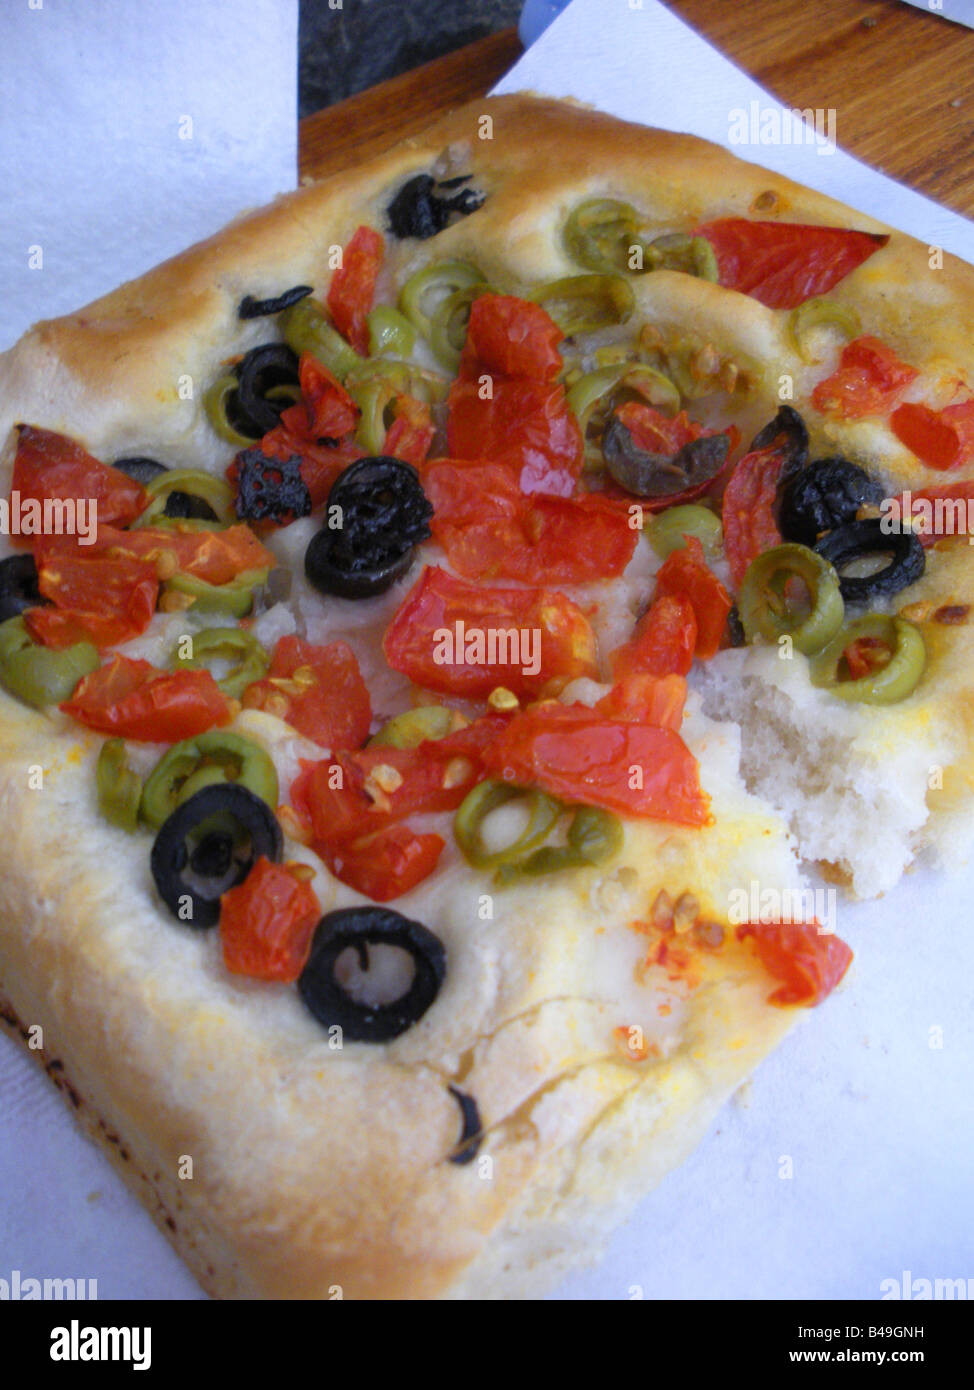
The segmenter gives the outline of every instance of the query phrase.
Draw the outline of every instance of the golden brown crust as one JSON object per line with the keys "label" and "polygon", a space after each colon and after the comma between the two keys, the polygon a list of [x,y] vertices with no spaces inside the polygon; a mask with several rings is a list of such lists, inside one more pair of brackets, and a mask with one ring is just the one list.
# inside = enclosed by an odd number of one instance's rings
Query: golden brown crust
{"label": "golden brown crust", "polygon": [[[635,1066],[610,1051],[612,1010],[587,987],[597,963],[591,873],[517,899],[517,909],[485,931],[461,882],[451,880],[431,908],[454,969],[431,1014],[393,1046],[333,1051],[290,989],[241,983],[223,973],[215,939],[174,926],[155,901],[146,867],[148,837],[127,842],[95,815],[90,779],[97,740],[59,732],[0,693],[0,806],[8,831],[0,848],[0,983],[21,1021],[42,1022],[85,1104],[120,1136],[171,1216],[178,1198],[193,1238],[176,1242],[205,1287],[227,1296],[355,1297],[508,1296],[543,1286],[566,1244],[594,1243],[612,1202],[629,1203],[695,1143],[721,1101],[792,1024],[791,1015],[766,1006],[767,983],[743,951],[732,949],[689,996],[680,1038],[670,1052]],[[0,361],[0,439],[20,418],[71,434],[104,459],[133,448],[222,470],[228,459],[201,417],[200,398],[223,358],[256,340],[235,314],[243,294],[271,295],[298,281],[321,285],[329,248],[381,213],[399,184],[451,148],[488,196],[482,210],[427,243],[411,243],[395,252],[401,276],[433,256],[475,259],[491,282],[507,290],[574,271],[559,241],[567,209],[589,193],[624,197],[652,214],[662,230],[723,215],[751,215],[760,195],[774,193],[773,217],[882,230],[881,223],[690,137],[619,124],[595,112],[522,95],[476,102],[366,166],[293,193],[74,315],[38,325]],[[644,915],[657,890],[693,887],[718,914],[730,890],[753,875],[788,887],[800,883],[782,821],[752,802],[728,772],[715,799],[719,825],[704,833],[653,825],[628,829],[627,862],[637,877],[631,916]],[[974,346],[961,327],[974,316],[974,270],[950,258],[935,278],[920,243],[893,231],[887,246],[837,288],[835,299],[867,305],[863,324],[921,368],[942,360],[970,372]],[[787,342],[786,315],[704,282],[660,271],[636,284],[639,315],[668,328],[690,315],[731,349],[794,375],[800,404],[816,379]],[[492,1176],[447,1162],[459,1121],[447,1082],[471,1088],[484,1114]],[[930,475],[868,427],[821,425],[818,441],[855,449],[916,486]],[[952,699],[971,708],[959,658],[953,658]],[[44,764],[44,791],[27,790],[25,768]],[[355,897],[332,881],[324,910]],[[182,1157],[193,1158],[193,1178],[177,1177]],[[610,913],[612,933],[628,930]]]}

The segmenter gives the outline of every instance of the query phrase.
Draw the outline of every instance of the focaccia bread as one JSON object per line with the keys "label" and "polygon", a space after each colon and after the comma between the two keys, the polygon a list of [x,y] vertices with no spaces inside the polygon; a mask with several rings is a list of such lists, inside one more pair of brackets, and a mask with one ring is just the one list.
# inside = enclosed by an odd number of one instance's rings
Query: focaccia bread
{"label": "focaccia bread", "polygon": [[[442,814],[428,825],[447,841],[435,873],[395,900],[395,911],[430,928],[445,949],[446,971],[429,1009],[390,1042],[336,1042],[291,987],[227,972],[218,934],[177,923],[153,886],[150,830],[124,834],[100,815],[94,787],[103,738],[54,708],[36,713],[0,690],[0,1016],[15,1034],[42,1024],[43,1062],[209,1293],[229,1297],[511,1297],[532,1296],[598,1247],[608,1229],[701,1138],[719,1105],[800,1016],[770,949],[759,950],[730,905],[753,882],[798,903],[809,886],[800,859],[826,862],[862,895],[888,889],[917,854],[958,863],[974,835],[971,781],[969,550],[963,537],[927,550],[924,576],[876,609],[896,614],[907,602],[927,653],[914,691],[892,705],[849,703],[811,682],[808,658],[757,642],[695,664],[680,736],[697,763],[710,814],[705,824],[621,815],[622,843],[607,860],[501,887],[463,857]],[[680,382],[681,404],[702,421],[750,440],[787,404],[808,424],[812,459],[841,454],[864,467],[890,497],[946,481],[902,444],[881,412],[846,420],[812,406],[814,388],[835,370],[853,308],[861,329],[918,372],[901,398],[949,408],[973,368],[974,269],[947,256],[934,270],[928,248],[848,208],[690,137],[627,125],[568,104],[516,95],[474,103],[366,165],[301,189],[73,315],[38,325],[0,359],[0,436],[5,446],[1,495],[8,495],[21,423],[68,436],[104,463],[136,455],[222,476],[237,450],[215,432],[203,398],[229,362],[277,335],[274,317],[240,318],[239,306],[302,284],[324,296],[332,253],[366,225],[386,237],[374,302],[392,305],[405,283],[432,261],[472,262],[497,294],[525,299],[540,285],[584,272],[563,236],[572,209],[588,198],[618,199],[639,209],[646,238],[691,233],[724,217],[853,229],[874,236],[869,256],[827,290],[832,310],[813,322],[669,262],[629,278],[634,306],[624,329]],[[424,565],[445,565],[436,530],[408,573],[378,598],[322,600],[303,576],[303,558],[321,514],[261,536],[291,578],[290,596],[257,614],[251,631],[269,648],[282,636],[351,644],[372,697],[373,730],[417,702],[415,689],[384,660],[383,637]],[[624,574],[582,585],[554,582],[589,614],[599,667],[556,692],[561,702],[592,706],[613,687],[608,655],[628,640],[654,589],[660,558],[643,538]],[[285,802],[300,765],[326,751],[267,708],[234,708],[229,728],[270,754]],[[430,175],[458,207],[434,235],[394,235],[389,206],[415,175]],[[369,901],[328,869],[292,814],[282,816],[285,861],[305,864],[323,913]],[[178,608],[160,614],[121,650],[164,668],[179,637],[202,623]],[[610,357],[579,361],[578,373],[610,358],[623,329],[592,339]],[[130,754],[144,776],[163,750],[145,743]],[[972,458],[950,468],[950,483],[974,477]]]}

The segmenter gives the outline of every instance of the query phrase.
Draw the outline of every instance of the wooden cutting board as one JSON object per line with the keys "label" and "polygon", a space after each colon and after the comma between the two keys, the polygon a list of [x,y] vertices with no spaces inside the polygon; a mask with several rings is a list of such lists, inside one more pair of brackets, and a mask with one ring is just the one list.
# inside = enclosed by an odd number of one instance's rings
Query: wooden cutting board
{"label": "wooden cutting board", "polygon": [[[974,31],[896,0],[819,0],[803,5],[786,0],[736,0],[721,4],[711,0],[670,0],[670,8],[790,108],[836,108],[837,140],[842,147],[887,174],[969,216],[974,216]],[[523,52],[515,30],[509,28],[306,118],[300,125],[299,164],[301,178],[321,177],[368,157],[426,126],[436,115],[486,93]]]}

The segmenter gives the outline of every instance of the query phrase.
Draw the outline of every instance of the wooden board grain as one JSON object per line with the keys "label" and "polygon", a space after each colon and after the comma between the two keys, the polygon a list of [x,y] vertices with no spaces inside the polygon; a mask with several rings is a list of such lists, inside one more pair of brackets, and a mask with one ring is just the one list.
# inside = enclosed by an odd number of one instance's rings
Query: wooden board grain
{"label": "wooden board grain", "polygon": [[[668,0],[670,8],[789,107],[835,109],[838,144],[873,166],[969,216],[974,216],[974,31],[895,0],[817,0],[807,5],[781,0]],[[509,28],[304,119],[300,129],[299,160],[301,178],[321,177],[376,153],[430,123],[439,113],[485,94],[522,52],[515,30]],[[673,112],[673,126],[679,127],[679,112]]]}

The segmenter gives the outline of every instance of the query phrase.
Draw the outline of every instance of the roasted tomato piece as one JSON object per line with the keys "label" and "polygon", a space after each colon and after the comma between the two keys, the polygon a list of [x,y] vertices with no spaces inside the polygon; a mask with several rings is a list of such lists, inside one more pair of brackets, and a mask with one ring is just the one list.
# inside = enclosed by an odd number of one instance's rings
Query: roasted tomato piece
{"label": "roasted tomato piece", "polygon": [[812,297],[825,294],[889,241],[888,235],[824,226],[793,224],[725,217],[698,227],[693,234],[707,238],[716,253],[720,285],[750,295],[772,309],[792,309]]}
{"label": "roasted tomato piece", "polygon": [[284,636],[275,646],[267,676],[248,687],[242,697],[243,707],[259,709],[276,715],[313,741],[329,748],[357,748],[367,738],[371,721],[371,701],[354,653],[345,642],[337,641],[322,647],[306,642],[295,636]]}
{"label": "roasted tomato piece", "polygon": [[363,225],[358,227],[343,253],[342,264],[333,274],[329,288],[326,303],[334,325],[360,354],[367,355],[369,350],[367,316],[371,308],[377,279],[384,255],[384,241],[381,235],[372,228]]}
{"label": "roasted tomato piece", "polygon": [[689,601],[695,617],[697,630],[694,654],[702,660],[710,659],[719,649],[733,601],[723,585],[706,565],[701,542],[694,536],[688,536],[684,547],[674,550],[664,562],[657,575],[657,599],[667,595],[676,595]]}
{"label": "roasted tomato piece", "polygon": [[820,933],[818,923],[814,921],[810,923],[746,923],[737,927],[736,934],[739,940],[753,938],[755,949],[763,967],[781,985],[769,997],[769,1002],[778,1005],[816,1005],[827,997],[844,976],[853,958],[852,950],[837,935]]}
{"label": "roasted tomato piece", "polygon": [[239,524],[217,531],[195,531],[146,527],[129,531],[101,528],[99,547],[107,557],[127,557],[152,565],[155,571],[173,572],[172,568],[215,585],[228,584],[244,571],[274,568],[277,562],[273,553],[263,546],[247,525]]}
{"label": "roasted tomato piece", "polygon": [[974,534],[974,478],[903,494],[896,500],[895,517],[911,524],[911,528],[926,549],[945,536]]}
{"label": "roasted tomato piece", "polygon": [[537,694],[554,681],[563,684],[576,677],[597,675],[595,637],[582,611],[566,597],[554,590],[491,588],[459,579],[436,567],[427,567],[404,601],[387,630],[382,647],[389,665],[423,688],[475,699],[485,697],[500,685],[519,695]]}
{"label": "roasted tomato piece", "polygon": [[639,532],[629,525],[629,518],[614,504],[596,494],[567,498],[536,494],[525,496],[510,470],[499,464],[459,463],[437,459],[423,471],[424,490],[434,506],[433,535],[443,547],[452,567],[468,578],[516,580],[527,583],[585,583],[620,575],[633,555]]}
{"label": "roasted tomato piece", "polygon": [[495,776],[516,784],[538,786],[570,803],[598,806],[625,815],[671,821],[693,826],[701,826],[709,820],[709,799],[700,787],[698,764],[675,730],[614,719],[580,704],[564,706],[553,701],[538,704],[515,716],[484,754],[487,767]]}
{"label": "roasted tomato piece", "polygon": [[922,403],[907,403],[898,407],[891,416],[890,425],[898,439],[929,467],[946,470],[960,466],[974,457],[974,400],[947,407],[937,413]]}
{"label": "roasted tomato piece", "polygon": [[902,362],[890,348],[879,339],[866,335],[853,340],[843,348],[837,370],[815,386],[811,399],[817,410],[848,420],[886,413],[919,374],[917,369]]}
{"label": "roasted tomato piece", "polygon": [[565,335],[541,305],[514,297],[488,293],[476,298],[471,307],[466,340],[459,369],[460,378],[473,382],[483,374],[551,381],[559,374],[563,362],[557,347]]}
{"label": "roasted tomato piece", "polygon": [[691,668],[698,637],[698,624],[694,608],[689,597],[679,593],[659,594],[640,620],[631,640],[610,654],[610,664],[616,681],[632,676],[644,674],[652,677],[685,676]]}
{"label": "roasted tomato piece", "polygon": [[160,671],[148,662],[115,654],[107,664],[81,680],[71,696],[60,708],[79,722],[97,731],[145,742],[174,743],[231,722],[231,707],[208,670]]}
{"label": "roasted tomato piece", "polygon": [[381,452],[384,456],[402,459],[419,469],[427,458],[435,433],[429,405],[406,394],[400,394],[393,399],[392,406],[394,418],[386,433]]}
{"label": "roasted tomato piece", "polygon": [[659,676],[636,672],[619,678],[608,693],[594,705],[596,711],[609,717],[678,731],[682,723],[687,690],[686,680],[678,674]]}
{"label": "roasted tomato piece", "polygon": [[219,927],[225,965],[230,972],[262,980],[290,983],[298,978],[308,958],[313,933],[321,914],[320,904],[311,884],[300,874],[307,866],[277,864],[261,856],[242,883],[224,893],[220,901]]}
{"label": "roasted tomato piece", "polygon": [[327,440],[336,442],[356,429],[359,413],[357,405],[339,381],[323,364],[310,354],[304,353],[299,360],[299,378],[302,400],[281,413],[281,423],[286,429],[311,441]]}
{"label": "roasted tomato piece", "polygon": [[32,636],[43,645],[59,649],[87,640],[104,649],[132,639],[146,630],[155,612],[159,586],[155,565],[146,561],[125,557],[114,558],[77,549],[44,557],[38,567],[39,590],[55,606],[30,609],[25,616],[25,623]]}
{"label": "roasted tomato piece", "polygon": [[[123,473],[96,460],[77,442],[61,434],[29,425],[21,425],[19,429],[12,478],[12,491],[19,493],[22,506],[29,498],[51,503],[57,499],[85,502],[95,513],[91,524],[127,526],[144,510],[148,500],[142,486]],[[13,537],[15,544],[32,545],[32,537]]]}
{"label": "roasted tomato piece", "polygon": [[376,902],[388,902],[409,891],[434,871],[445,842],[438,834],[417,834],[406,825],[395,823],[361,839],[323,850],[323,856],[333,876]]}
{"label": "roasted tomato piece", "polygon": [[568,406],[564,390],[558,383],[519,378],[493,380],[490,397],[483,400],[479,384],[458,378],[450,389],[447,435],[449,452],[454,458],[483,460],[503,464],[512,470],[522,493],[543,493],[565,497],[573,494],[583,461],[583,441],[576,418]]}
{"label": "roasted tomato piece", "polygon": [[725,553],[727,557],[734,586],[739,589],[751,561],[764,552],[783,542],[775,514],[777,490],[785,459],[782,451],[771,445],[766,448],[750,452],[742,457],[736,465],[725,490],[722,502],[722,520]]}

